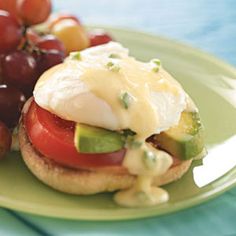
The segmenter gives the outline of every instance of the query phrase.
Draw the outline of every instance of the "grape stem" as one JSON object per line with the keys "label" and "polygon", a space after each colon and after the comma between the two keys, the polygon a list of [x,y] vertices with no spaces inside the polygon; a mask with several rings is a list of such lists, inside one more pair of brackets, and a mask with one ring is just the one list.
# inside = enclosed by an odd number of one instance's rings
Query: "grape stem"
{"label": "grape stem", "polygon": [[25,40],[24,44],[23,44],[21,49],[24,50],[25,50],[29,47],[27,46],[31,46],[30,45],[27,35],[28,26],[24,25],[22,35],[23,33],[23,38],[24,36]]}
{"label": "grape stem", "polygon": [[25,41],[21,48],[21,49],[26,51],[27,50],[31,53],[35,52],[38,56],[39,55],[43,53],[45,53],[45,50],[41,50],[33,44],[32,44],[28,38],[27,33],[27,31],[29,27],[30,26],[24,25],[22,34],[23,34],[24,39],[25,37]]}
{"label": "grape stem", "polygon": [[24,25],[23,28],[23,33],[22,31],[23,36],[28,36],[26,35],[28,28],[28,26]]}

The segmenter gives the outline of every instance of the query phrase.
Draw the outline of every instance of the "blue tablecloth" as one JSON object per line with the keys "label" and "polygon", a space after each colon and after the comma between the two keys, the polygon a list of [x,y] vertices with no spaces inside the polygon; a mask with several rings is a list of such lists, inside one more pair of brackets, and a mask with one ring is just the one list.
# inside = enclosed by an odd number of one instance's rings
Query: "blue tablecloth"
{"label": "blue tablecloth", "polygon": [[[103,0],[98,1],[90,0],[54,0],[54,6],[55,10],[65,10],[77,14],[85,24],[95,24],[115,26],[123,28],[131,28],[165,36],[181,41],[202,49],[223,59],[232,64],[236,65],[236,1],[232,0],[217,1],[209,0],[124,0],[115,1]],[[108,235],[160,235],[164,236],[181,235],[236,235],[236,189],[232,189],[223,195],[209,202],[193,208],[169,215],[154,218],[122,222],[101,222],[77,221],[61,220],[13,212],[5,209],[0,209],[0,235]]]}

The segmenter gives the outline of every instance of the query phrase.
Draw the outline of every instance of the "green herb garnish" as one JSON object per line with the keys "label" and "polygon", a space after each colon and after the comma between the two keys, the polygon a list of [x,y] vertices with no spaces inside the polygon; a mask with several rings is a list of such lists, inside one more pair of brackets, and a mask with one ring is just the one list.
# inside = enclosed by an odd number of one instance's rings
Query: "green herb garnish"
{"label": "green herb garnish", "polygon": [[126,109],[128,109],[129,108],[132,97],[131,96],[128,92],[123,92],[120,96],[121,105]]}
{"label": "green herb garnish", "polygon": [[130,129],[125,129],[121,131],[124,136],[129,137],[127,136],[132,136],[136,135],[136,133]]}
{"label": "green herb garnish", "polygon": [[152,71],[156,73],[160,71],[158,70],[161,68],[157,67],[153,67]]}
{"label": "green herb garnish", "polygon": [[135,149],[140,148],[142,146],[143,142],[137,140],[136,141],[134,136],[127,136],[125,139],[126,144],[126,148]]}
{"label": "green herb garnish", "polygon": [[120,68],[120,66],[119,65],[112,62],[108,62],[106,66],[107,66],[107,68],[113,72],[119,72]]}
{"label": "green herb garnish", "polygon": [[152,70],[152,71],[157,73],[159,70],[161,66],[161,61],[158,59],[154,59],[151,61],[154,65],[154,66]]}
{"label": "green herb garnish", "polygon": [[81,56],[80,52],[72,52],[70,55],[71,59],[77,60],[81,60]]}
{"label": "green herb garnish", "polygon": [[143,161],[145,165],[148,169],[153,169],[156,163],[156,160],[157,162],[156,156],[153,152],[145,150],[143,154]]}
{"label": "green herb garnish", "polygon": [[152,62],[157,65],[160,66],[161,66],[161,61],[158,59],[153,59]]}
{"label": "green herb garnish", "polygon": [[120,56],[117,54],[113,53],[109,55],[109,58],[120,59]]}

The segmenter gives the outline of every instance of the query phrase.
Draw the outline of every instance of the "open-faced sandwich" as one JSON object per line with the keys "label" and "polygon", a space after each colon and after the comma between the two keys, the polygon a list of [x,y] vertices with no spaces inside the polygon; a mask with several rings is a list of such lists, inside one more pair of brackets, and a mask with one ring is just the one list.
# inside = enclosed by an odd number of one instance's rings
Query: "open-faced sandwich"
{"label": "open-faced sandwich", "polygon": [[205,152],[203,137],[203,129],[197,108],[178,82],[168,73],[163,68],[159,60],[154,59],[147,63],[141,62],[129,56],[128,50],[118,43],[112,42],[104,45],[93,47],[80,52],[71,53],[64,63],[56,66],[45,72],[38,81],[34,90],[34,97],[27,102],[23,110],[19,133],[19,138],[22,155],[27,166],[38,179],[55,189],[72,194],[82,194],[82,195],[117,191],[113,198],[118,204],[131,207],[148,206],[165,202],[169,199],[168,193],[159,186],[178,180],[189,168],[193,159],[202,157]]}

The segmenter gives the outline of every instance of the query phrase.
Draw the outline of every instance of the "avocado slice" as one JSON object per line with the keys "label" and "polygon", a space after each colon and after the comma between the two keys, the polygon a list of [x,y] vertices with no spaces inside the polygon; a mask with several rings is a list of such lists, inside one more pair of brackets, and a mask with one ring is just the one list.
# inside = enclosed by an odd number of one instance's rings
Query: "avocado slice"
{"label": "avocado slice", "polygon": [[204,136],[203,127],[200,120],[199,113],[197,112],[191,112],[183,111],[178,125],[170,128],[169,130],[162,132],[154,137],[154,139],[157,143],[158,147],[166,151],[175,157],[182,160],[187,160],[193,158],[202,152],[204,148]]}
{"label": "avocado slice", "polygon": [[81,124],[77,124],[76,126],[74,140],[75,146],[78,152],[83,153],[105,153],[114,152],[119,150],[123,148],[125,144],[125,137],[121,134],[117,132],[108,130],[101,128],[94,127],[87,125]]}

